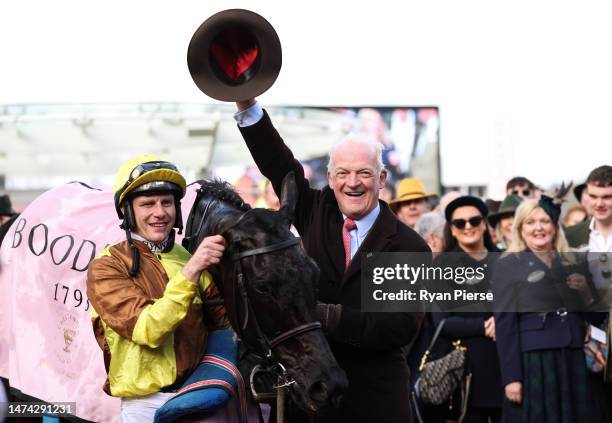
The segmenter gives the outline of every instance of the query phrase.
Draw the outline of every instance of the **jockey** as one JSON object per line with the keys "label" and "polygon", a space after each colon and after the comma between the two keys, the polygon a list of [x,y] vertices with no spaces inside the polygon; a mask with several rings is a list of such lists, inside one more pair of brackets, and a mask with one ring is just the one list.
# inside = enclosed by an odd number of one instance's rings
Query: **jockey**
{"label": "jockey", "polygon": [[[174,242],[174,228],[183,229],[179,203],[186,190],[185,179],[173,164],[151,155],[143,155],[127,161],[118,169],[114,186],[114,199],[118,217],[122,219],[121,228],[126,231],[127,240],[108,247],[90,264],[87,277],[87,293],[92,306],[93,330],[103,354],[108,377],[103,388],[106,393],[122,399],[121,422],[153,421],[155,410],[172,396],[173,392],[198,365],[206,347],[208,330],[229,325],[222,305],[210,306],[203,312],[203,301],[220,297],[206,268],[219,262],[225,249],[225,240],[219,235],[205,238],[192,256],[180,245]],[[205,327],[204,314],[208,316]]]}

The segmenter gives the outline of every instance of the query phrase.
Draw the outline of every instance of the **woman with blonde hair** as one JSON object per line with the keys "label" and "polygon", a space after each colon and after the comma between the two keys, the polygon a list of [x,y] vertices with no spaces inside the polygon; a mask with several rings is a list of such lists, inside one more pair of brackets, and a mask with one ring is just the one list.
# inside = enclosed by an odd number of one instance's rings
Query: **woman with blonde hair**
{"label": "woman with blonde hair", "polygon": [[601,422],[598,409],[594,404],[583,351],[583,341],[585,337],[585,319],[598,322],[603,315],[582,312],[593,302],[591,282],[587,280],[588,268],[572,262],[567,243],[559,223],[561,209],[559,200],[543,195],[540,200],[525,200],[516,210],[509,248],[494,269],[493,283],[497,344],[504,394],[502,422],[543,423]]}

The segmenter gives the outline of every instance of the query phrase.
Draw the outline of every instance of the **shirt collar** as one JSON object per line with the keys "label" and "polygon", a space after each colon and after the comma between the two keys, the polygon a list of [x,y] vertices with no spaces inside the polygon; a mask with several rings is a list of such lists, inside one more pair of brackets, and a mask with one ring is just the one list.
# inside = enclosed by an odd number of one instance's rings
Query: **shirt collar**
{"label": "shirt collar", "polygon": [[154,243],[133,232],[131,234],[132,238],[140,241],[148,247],[152,253],[156,254],[166,252],[168,252],[168,248],[172,237],[170,236],[164,240],[159,243]]}
{"label": "shirt collar", "polygon": [[596,232],[598,233],[597,229],[595,228],[595,224],[596,222],[594,217],[593,217],[589,225],[589,230],[592,232]]}
{"label": "shirt collar", "polygon": [[[358,233],[362,235],[367,234],[373,225],[377,218],[380,212],[380,206],[378,202],[375,208],[365,216],[360,219],[355,221],[357,228]],[[348,218],[343,212],[343,219]]]}

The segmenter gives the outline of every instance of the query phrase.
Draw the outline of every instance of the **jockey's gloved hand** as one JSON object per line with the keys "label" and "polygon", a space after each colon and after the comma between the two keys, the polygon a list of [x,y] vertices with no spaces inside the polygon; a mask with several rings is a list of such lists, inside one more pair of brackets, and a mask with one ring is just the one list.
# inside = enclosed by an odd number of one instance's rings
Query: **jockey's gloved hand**
{"label": "jockey's gloved hand", "polygon": [[330,304],[318,302],[316,308],[317,317],[320,322],[322,326],[323,331],[327,334],[333,333],[337,327],[339,323],[341,315],[342,310],[342,306],[339,304]]}

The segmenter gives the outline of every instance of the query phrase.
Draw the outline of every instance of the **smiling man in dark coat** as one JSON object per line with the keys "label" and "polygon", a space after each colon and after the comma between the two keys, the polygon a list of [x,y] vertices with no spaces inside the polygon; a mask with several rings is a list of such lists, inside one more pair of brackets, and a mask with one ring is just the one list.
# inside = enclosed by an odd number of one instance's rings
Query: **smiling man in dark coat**
{"label": "smiling man in dark coat", "polygon": [[[422,318],[421,313],[367,313],[361,311],[361,279],[360,256],[366,252],[429,252],[428,246],[416,233],[398,221],[386,203],[378,201],[378,194],[386,179],[379,145],[362,139],[346,139],[332,148],[328,170],[328,186],[321,190],[311,189],[302,168],[273,126],[268,116],[254,100],[236,103],[239,111],[235,116],[247,145],[260,171],[272,182],[275,192],[279,194],[283,178],[290,170],[295,172],[298,191],[298,199],[294,224],[302,237],[304,247],[320,268],[317,311],[336,359],[347,375],[350,387],[338,409],[325,412],[316,419],[321,422],[399,422],[411,422],[409,400],[409,372],[400,348],[410,343],[418,332]],[[350,256],[345,251],[343,239],[350,235]]]}

